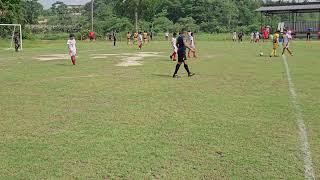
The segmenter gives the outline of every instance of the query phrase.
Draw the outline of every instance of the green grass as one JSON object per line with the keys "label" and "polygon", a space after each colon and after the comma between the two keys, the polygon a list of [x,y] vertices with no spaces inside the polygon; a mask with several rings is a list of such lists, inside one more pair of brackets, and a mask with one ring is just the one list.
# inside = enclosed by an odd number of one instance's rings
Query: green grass
{"label": "green grass", "polygon": [[[271,179],[304,179],[303,160],[299,149],[298,132],[284,67],[280,57],[272,59],[257,56],[260,48],[268,55],[272,44],[266,42],[261,48],[258,44],[204,41],[198,42],[199,58],[188,61],[192,70],[198,74],[189,79],[182,67],[180,71],[181,79],[171,79],[175,64],[167,59],[171,50],[167,42],[154,42],[144,47],[143,52],[161,52],[161,57],[144,58],[142,66],[122,67],[115,66],[121,59],[115,55],[105,59],[92,59],[92,54],[119,53],[136,53],[137,49],[121,44],[115,48],[106,42],[78,42],[78,65],[74,68],[68,60],[60,60],[40,62],[35,59],[41,55],[66,53],[66,41],[25,41],[25,51],[17,53],[3,49],[8,46],[8,42],[0,41],[0,179],[50,179],[54,178],[71,179],[75,178],[86,179]],[[307,47],[303,41],[292,42],[295,56],[287,58],[306,122],[316,175],[320,178],[320,109],[320,79],[319,42],[313,42]]]}

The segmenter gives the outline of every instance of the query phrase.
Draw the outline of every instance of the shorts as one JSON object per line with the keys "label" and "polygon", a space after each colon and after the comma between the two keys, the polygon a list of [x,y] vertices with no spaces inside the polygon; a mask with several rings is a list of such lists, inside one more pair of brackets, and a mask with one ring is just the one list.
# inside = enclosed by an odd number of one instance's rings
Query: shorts
{"label": "shorts", "polygon": [[273,49],[277,49],[279,46],[279,44],[277,43],[273,43]]}
{"label": "shorts", "polygon": [[184,62],[186,59],[187,61],[186,56],[186,51],[184,50],[178,50],[178,62]]}
{"label": "shorts", "polygon": [[71,56],[76,56],[76,51],[70,51],[69,54]]}

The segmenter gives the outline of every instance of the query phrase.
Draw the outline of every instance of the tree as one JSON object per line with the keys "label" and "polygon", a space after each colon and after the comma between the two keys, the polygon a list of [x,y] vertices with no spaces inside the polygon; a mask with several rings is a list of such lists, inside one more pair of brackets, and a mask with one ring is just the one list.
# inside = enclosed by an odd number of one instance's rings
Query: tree
{"label": "tree", "polygon": [[28,24],[37,24],[38,17],[42,14],[43,8],[43,6],[37,1],[39,0],[28,0],[24,2],[24,14],[25,22]]}

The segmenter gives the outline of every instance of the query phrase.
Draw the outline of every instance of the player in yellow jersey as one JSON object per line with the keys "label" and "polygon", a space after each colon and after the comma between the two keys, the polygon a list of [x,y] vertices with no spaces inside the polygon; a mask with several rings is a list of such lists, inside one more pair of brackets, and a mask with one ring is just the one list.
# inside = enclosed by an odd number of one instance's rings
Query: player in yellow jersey
{"label": "player in yellow jersey", "polygon": [[273,36],[273,45],[272,54],[271,52],[270,57],[277,57],[277,50],[279,46],[279,38],[280,34],[279,36],[279,31],[276,31]]}

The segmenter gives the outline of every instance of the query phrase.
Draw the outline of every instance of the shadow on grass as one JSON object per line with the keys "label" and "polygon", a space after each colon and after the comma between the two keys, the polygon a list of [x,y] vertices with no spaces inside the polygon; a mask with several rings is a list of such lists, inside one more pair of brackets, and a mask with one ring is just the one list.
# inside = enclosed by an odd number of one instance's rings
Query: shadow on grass
{"label": "shadow on grass", "polygon": [[172,78],[172,76],[167,74],[151,74],[154,76],[166,78]]}

